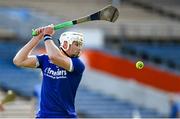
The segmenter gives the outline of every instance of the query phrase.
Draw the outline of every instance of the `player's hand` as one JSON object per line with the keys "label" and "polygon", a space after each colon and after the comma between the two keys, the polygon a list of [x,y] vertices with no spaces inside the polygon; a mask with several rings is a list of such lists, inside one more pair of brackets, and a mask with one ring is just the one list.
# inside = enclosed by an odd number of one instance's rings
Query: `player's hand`
{"label": "player's hand", "polygon": [[43,33],[45,28],[46,27],[40,27],[34,30],[36,31],[38,35],[33,37],[37,38],[38,40],[42,40],[44,35]]}
{"label": "player's hand", "polygon": [[44,29],[44,35],[48,34],[48,35],[52,36],[55,32],[54,27],[54,25],[53,24],[46,26]]}

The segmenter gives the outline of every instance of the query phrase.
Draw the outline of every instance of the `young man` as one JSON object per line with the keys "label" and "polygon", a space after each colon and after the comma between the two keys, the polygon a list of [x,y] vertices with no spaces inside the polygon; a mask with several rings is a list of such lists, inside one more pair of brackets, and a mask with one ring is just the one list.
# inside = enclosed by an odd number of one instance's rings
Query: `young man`
{"label": "young man", "polygon": [[[82,77],[83,72],[85,68],[84,64],[78,58],[82,49],[83,41],[83,36],[81,33],[73,32],[66,32],[61,35],[59,40],[60,42],[60,49],[55,45],[52,39],[52,35],[54,34],[53,24],[48,26],[36,29],[38,36],[33,37],[16,55],[13,60],[14,64],[21,67],[41,68],[43,75],[43,81],[41,91],[41,96],[40,109],[37,114],[37,118],[76,118],[77,116],[74,104],[76,92]],[[44,39],[45,46],[47,54],[34,56],[30,55],[30,53],[35,46],[39,43],[41,39]]]}

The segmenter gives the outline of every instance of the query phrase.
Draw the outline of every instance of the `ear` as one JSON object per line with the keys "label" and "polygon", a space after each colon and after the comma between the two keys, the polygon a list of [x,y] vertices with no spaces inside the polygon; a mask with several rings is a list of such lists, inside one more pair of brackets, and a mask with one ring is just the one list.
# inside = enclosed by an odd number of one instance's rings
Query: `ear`
{"label": "ear", "polygon": [[66,41],[64,41],[63,48],[66,49],[68,48],[68,42]]}

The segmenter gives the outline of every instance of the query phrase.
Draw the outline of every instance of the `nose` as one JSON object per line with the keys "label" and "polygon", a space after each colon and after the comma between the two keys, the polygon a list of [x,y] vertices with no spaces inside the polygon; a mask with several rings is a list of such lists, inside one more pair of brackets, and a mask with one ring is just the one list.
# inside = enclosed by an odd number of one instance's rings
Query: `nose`
{"label": "nose", "polygon": [[82,48],[83,47],[81,47],[76,48],[78,49],[79,52]]}

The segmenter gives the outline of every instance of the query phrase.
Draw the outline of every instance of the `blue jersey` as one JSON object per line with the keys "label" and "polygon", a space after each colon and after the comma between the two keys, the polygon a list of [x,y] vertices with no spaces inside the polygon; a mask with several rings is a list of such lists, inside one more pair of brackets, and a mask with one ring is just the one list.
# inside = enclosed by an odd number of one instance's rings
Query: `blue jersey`
{"label": "blue jersey", "polygon": [[38,55],[37,58],[39,62],[39,66],[38,67],[42,69],[43,75],[43,80],[41,90],[41,98],[40,109],[37,115],[37,117],[44,118],[76,118],[77,116],[74,105],[76,92],[82,77],[82,74],[85,68],[84,64],[77,58],[71,58],[73,67],[73,71],[71,72],[68,71],[52,63],[47,55]]}

